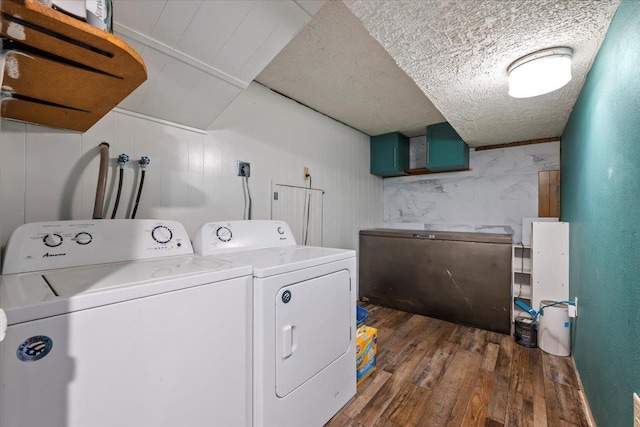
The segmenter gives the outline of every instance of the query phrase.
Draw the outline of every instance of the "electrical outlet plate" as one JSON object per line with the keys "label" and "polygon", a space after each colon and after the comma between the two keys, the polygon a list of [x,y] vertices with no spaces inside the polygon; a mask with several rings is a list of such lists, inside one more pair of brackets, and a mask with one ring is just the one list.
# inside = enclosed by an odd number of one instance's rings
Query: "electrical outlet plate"
{"label": "electrical outlet plate", "polygon": [[574,303],[574,305],[568,305],[568,313],[570,318],[573,318],[577,317],[577,309],[578,299],[576,296]]}
{"label": "electrical outlet plate", "polygon": [[237,164],[237,176],[244,177],[250,177],[250,162],[238,161]]}
{"label": "electrical outlet plate", "polygon": [[635,393],[633,394],[634,412],[634,421],[633,426],[636,427],[640,427],[640,397]]}
{"label": "electrical outlet plate", "polygon": [[308,178],[309,172],[309,168],[305,166],[304,168],[303,166],[303,176],[305,180]]}

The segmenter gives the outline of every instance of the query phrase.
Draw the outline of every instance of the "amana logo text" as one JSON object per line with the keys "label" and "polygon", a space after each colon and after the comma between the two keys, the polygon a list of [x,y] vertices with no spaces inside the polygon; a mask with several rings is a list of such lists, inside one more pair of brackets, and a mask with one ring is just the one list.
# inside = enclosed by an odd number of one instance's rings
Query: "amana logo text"
{"label": "amana logo text", "polygon": [[67,254],[65,253],[59,253],[55,254],[49,253],[45,253],[43,256],[43,258],[49,257],[53,257],[64,256]]}

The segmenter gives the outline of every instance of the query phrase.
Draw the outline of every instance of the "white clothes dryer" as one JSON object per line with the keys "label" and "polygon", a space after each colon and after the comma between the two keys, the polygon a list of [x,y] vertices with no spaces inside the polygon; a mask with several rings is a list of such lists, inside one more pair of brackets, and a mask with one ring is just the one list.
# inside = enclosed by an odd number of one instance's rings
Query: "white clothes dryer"
{"label": "white clothes dryer", "polygon": [[254,368],[253,372],[254,402],[254,427],[311,427],[324,425],[356,392],[355,338],[356,332],[356,264],[355,251],[297,245],[288,224],[280,221],[254,221],[211,222],[202,226],[194,235],[194,250],[208,259],[223,260],[252,266],[253,275],[254,325]]}
{"label": "white clothes dryer", "polygon": [[15,231],[9,240],[0,283],[0,356],[0,427],[28,427],[44,425],[52,427],[177,426],[250,426],[252,422],[251,375],[252,340],[251,268],[228,261],[207,259],[195,256],[184,226],[174,221],[138,220],[84,220],[25,224]]}

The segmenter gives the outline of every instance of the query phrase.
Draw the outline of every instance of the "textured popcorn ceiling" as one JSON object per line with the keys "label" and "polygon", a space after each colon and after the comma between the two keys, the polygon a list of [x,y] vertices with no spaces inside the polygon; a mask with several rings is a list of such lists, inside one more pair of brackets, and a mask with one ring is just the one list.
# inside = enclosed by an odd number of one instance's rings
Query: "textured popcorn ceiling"
{"label": "textured popcorn ceiling", "polygon": [[399,130],[408,136],[425,135],[425,125],[446,121],[417,85],[399,67],[381,45],[372,38],[362,24],[341,1],[327,1],[300,32],[272,61],[256,78],[258,82],[325,114],[364,132],[369,135],[377,135]]}
{"label": "textured popcorn ceiling", "polygon": [[[362,22],[371,35],[387,50],[396,62],[416,83],[470,146],[477,146],[550,137],[560,136],[619,2],[608,0],[599,1],[587,0],[509,0],[410,1],[354,0],[344,2]],[[560,90],[533,98],[517,99],[508,96],[507,67],[515,60],[528,53],[552,46],[568,46],[574,49],[571,82]]]}

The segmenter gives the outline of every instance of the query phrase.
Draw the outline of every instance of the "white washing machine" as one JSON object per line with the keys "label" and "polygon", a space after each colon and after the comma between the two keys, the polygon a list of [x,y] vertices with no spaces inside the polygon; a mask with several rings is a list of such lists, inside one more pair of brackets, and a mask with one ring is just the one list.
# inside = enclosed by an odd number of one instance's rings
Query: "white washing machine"
{"label": "white washing machine", "polygon": [[173,221],[137,220],[85,220],[27,224],[18,228],[9,240],[0,283],[0,427],[104,427],[250,426],[252,422],[251,375],[252,340],[251,268],[195,256],[183,225]]}
{"label": "white washing machine", "polygon": [[297,246],[291,230],[286,223],[278,221],[235,221],[204,224],[194,235],[194,249],[208,259],[219,259],[253,266],[254,328],[254,427],[311,427],[324,425],[356,392],[355,347],[356,319],[356,264],[355,251],[315,247]]}

